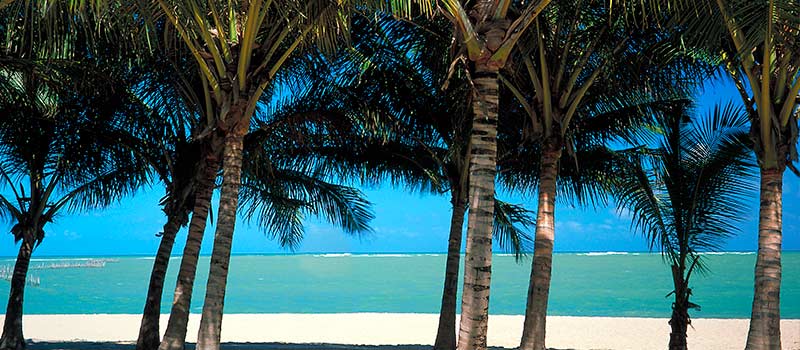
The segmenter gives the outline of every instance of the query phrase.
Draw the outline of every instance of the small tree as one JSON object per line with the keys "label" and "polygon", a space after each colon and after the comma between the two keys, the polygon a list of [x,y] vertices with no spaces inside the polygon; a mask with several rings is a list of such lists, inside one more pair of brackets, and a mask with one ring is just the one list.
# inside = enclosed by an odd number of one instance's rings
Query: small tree
{"label": "small tree", "polygon": [[687,327],[690,323],[689,309],[700,307],[689,300],[692,295],[690,279],[694,271],[706,271],[705,260],[701,252],[719,250],[726,238],[739,231],[737,223],[747,212],[750,192],[754,189],[753,163],[747,151],[747,115],[743,110],[729,105],[722,109],[718,107],[707,118],[695,119],[687,115],[687,105],[677,105],[659,119],[658,129],[662,132],[655,140],[655,148],[643,148],[627,153],[619,164],[617,183],[617,197],[621,207],[633,212],[633,226],[647,237],[651,249],[658,248],[670,267],[674,290],[668,294],[673,296],[669,349],[687,349]]}
{"label": "small tree", "polygon": [[11,85],[5,87],[14,93],[2,96],[0,104],[0,171],[0,213],[10,218],[14,224],[11,230],[16,242],[21,242],[11,283],[11,288],[0,347],[4,349],[23,349],[25,345],[22,329],[23,298],[27,272],[32,252],[44,239],[46,224],[52,222],[59,213],[66,211],[79,211],[106,206],[125,195],[132,193],[138,186],[148,180],[147,167],[120,139],[130,125],[130,118],[145,115],[146,110],[129,92],[116,74],[98,66],[70,61],[60,62],[48,61],[48,67],[62,66],[62,70],[51,69],[41,70],[45,66],[35,64],[23,70],[4,70],[0,72]]}
{"label": "small tree", "polygon": [[800,134],[800,66],[798,54],[800,50],[800,23],[797,19],[800,5],[796,0],[749,1],[745,0],[700,0],[691,2],[691,6],[686,6],[679,0],[672,0],[671,10],[677,12],[674,16],[684,22],[688,28],[685,43],[720,66],[734,82],[750,120],[750,132],[753,139],[752,149],[757,157],[761,180],[759,204],[758,248],[754,274],[754,293],[746,349],[781,349],[780,313],[783,175],[787,168],[798,174],[796,166],[798,159],[797,145]]}
{"label": "small tree", "polygon": [[[621,2],[566,0],[551,3],[537,18],[518,45],[513,60],[501,76],[503,85],[516,97],[528,118],[521,126],[526,130],[523,141],[536,143],[537,152],[529,152],[530,161],[539,165],[537,184],[538,200],[535,240],[525,317],[520,348],[524,350],[545,350],[546,318],[551,280],[556,228],[555,224],[557,188],[560,181],[562,156],[593,145],[602,144],[603,132],[594,132],[592,137],[583,136],[589,124],[599,130],[605,122],[609,135],[621,129],[620,121],[630,121],[629,115],[641,115],[654,102],[682,95],[688,85],[686,76],[700,76],[691,61],[675,59],[674,52],[679,52],[677,30],[659,22],[657,17],[649,21],[632,20],[629,14],[636,11],[634,5]],[[600,118],[604,114],[619,110],[617,118]]]}

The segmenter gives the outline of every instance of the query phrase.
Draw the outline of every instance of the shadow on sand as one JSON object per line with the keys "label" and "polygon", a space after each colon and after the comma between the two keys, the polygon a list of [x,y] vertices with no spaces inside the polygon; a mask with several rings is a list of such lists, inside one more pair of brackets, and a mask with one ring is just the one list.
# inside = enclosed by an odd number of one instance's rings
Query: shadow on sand
{"label": "shadow on sand", "polygon": [[[220,348],[223,350],[431,350],[431,345],[415,345],[411,344],[403,345],[359,345],[316,343],[242,343],[233,342],[229,343],[222,343]],[[27,349],[32,350],[132,350],[136,347],[134,343],[126,342],[91,342],[77,341],[75,342],[29,342]],[[195,350],[195,343],[186,343],[186,350]],[[495,347],[490,347],[489,350],[511,350],[505,348]]]}

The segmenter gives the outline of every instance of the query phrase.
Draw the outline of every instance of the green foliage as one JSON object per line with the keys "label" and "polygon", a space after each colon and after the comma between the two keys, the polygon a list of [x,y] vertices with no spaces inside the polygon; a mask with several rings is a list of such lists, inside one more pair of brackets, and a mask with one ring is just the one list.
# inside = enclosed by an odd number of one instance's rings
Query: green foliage
{"label": "green foliage", "polygon": [[[349,104],[350,110],[376,123],[382,131],[366,138],[368,147],[364,150],[374,155],[365,162],[375,178],[379,179],[387,174],[393,183],[425,191],[450,192],[457,210],[459,197],[466,197],[467,190],[469,139],[472,115],[470,105],[473,93],[463,62],[450,64],[453,58],[448,38],[450,31],[446,21],[416,18],[414,24],[386,17],[379,17],[373,22],[355,19],[352,34],[357,44],[344,58],[342,78],[339,87]],[[530,237],[526,231],[532,224],[531,213],[522,207],[495,199],[494,237],[502,249],[513,252],[519,257],[529,250]],[[502,169],[504,161],[512,161],[504,158],[498,161]],[[381,164],[374,168],[369,164]]]}
{"label": "green foliage", "polygon": [[629,20],[644,11],[641,7],[623,2],[566,0],[552,2],[539,16],[522,41],[502,75],[501,114],[499,129],[498,162],[508,158],[509,164],[500,172],[499,179],[507,189],[532,193],[538,188],[540,159],[544,143],[561,150],[557,182],[557,200],[578,205],[595,205],[605,203],[612,188],[610,173],[613,167],[613,149],[625,144],[638,144],[643,136],[642,131],[653,123],[652,116],[675,101],[689,95],[702,78],[710,75],[714,67],[687,56],[680,48],[680,28],[668,25],[665,17],[649,16],[654,21],[642,22]]}
{"label": "green foliage", "polygon": [[495,217],[493,229],[493,237],[496,243],[501,249],[513,253],[518,262],[528,252],[532,251],[532,245],[533,239],[527,231],[535,225],[534,213],[524,208],[523,206],[510,204],[495,198],[495,205],[494,207]]}
{"label": "green foliage", "polygon": [[272,169],[271,176],[245,177],[241,188],[240,197],[244,215],[248,219],[256,219],[260,227],[271,237],[278,240],[281,246],[294,250],[299,246],[304,235],[303,221],[308,214],[318,216],[343,229],[345,233],[358,235],[370,232],[369,221],[375,217],[370,208],[371,204],[366,200],[361,192],[353,188],[326,182],[323,175],[318,173],[308,174],[288,169]]}
{"label": "green foliage", "polygon": [[15,84],[7,86],[9,93],[0,100],[0,168],[3,174],[2,185],[11,195],[2,195],[0,202],[16,224],[12,230],[17,240],[40,243],[44,236],[43,227],[62,211],[80,211],[106,206],[126,195],[132,194],[139,186],[149,181],[148,167],[117,137],[127,132],[131,118],[140,118],[148,113],[143,105],[127,90],[128,82],[113,67],[100,67],[86,61],[49,62],[48,75],[43,78],[38,69],[2,70],[2,75],[12,78]]}
{"label": "green foliage", "polygon": [[800,49],[800,20],[797,15],[800,10],[800,4],[792,0],[752,1],[730,0],[704,0],[697,3],[694,8],[676,8],[673,15],[676,21],[686,28],[685,42],[689,52],[720,67],[731,79],[737,88],[750,118],[751,132],[756,141],[753,146],[762,168],[783,170],[787,165],[793,169],[792,163],[798,160],[797,147],[800,111],[800,58],[796,57]]}
{"label": "green foliage", "polygon": [[[276,101],[255,122],[251,132],[245,138],[242,187],[240,193],[240,205],[247,220],[256,220],[262,229],[282,246],[294,250],[301,242],[305,231],[303,222],[307,215],[314,215],[342,228],[345,233],[361,236],[372,231],[368,224],[374,217],[370,203],[359,190],[333,182],[348,180],[343,175],[354,162],[346,139],[356,125],[333,109],[326,109],[326,101],[308,91],[303,94]],[[343,160],[327,157],[338,154]]]}
{"label": "green foliage", "polygon": [[685,267],[689,276],[694,268],[704,269],[701,252],[719,250],[724,240],[739,231],[738,223],[748,210],[749,199],[754,189],[754,163],[747,151],[747,116],[742,109],[729,104],[723,108],[717,107],[708,117],[695,119],[688,114],[689,108],[686,104],[678,104],[659,117],[659,132],[652,147],[639,148],[621,153],[616,171],[616,195],[620,206],[629,210],[633,216],[633,227],[644,234],[652,249],[659,249],[672,265]]}

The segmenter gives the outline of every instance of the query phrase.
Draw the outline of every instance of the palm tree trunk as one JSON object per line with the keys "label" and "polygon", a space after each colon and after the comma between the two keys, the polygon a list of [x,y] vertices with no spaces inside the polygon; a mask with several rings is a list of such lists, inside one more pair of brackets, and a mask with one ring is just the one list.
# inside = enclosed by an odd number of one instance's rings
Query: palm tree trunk
{"label": "palm tree trunk", "polygon": [[32,252],[32,243],[23,240],[20,246],[11,282],[10,293],[6,311],[2,337],[0,340],[0,349],[25,349],[26,345],[23,333],[22,323],[24,291],[26,284],[26,279]]}
{"label": "palm tree trunk", "polygon": [[761,169],[760,208],[758,249],[755,273],[754,297],[752,305],[752,311],[746,349],[750,350],[773,349],[781,349],[780,319],[781,250],[782,230],[782,195],[783,169]]}
{"label": "palm tree trunk", "polygon": [[180,223],[184,221],[185,214],[170,214],[166,223],[163,228],[163,232],[158,250],[154,262],[151,274],[149,286],[138,338],[136,346],[136,350],[153,350],[158,348],[160,342],[159,323],[162,296],[165,277],[176,235],[180,228]]}
{"label": "palm tree trunk", "polygon": [[208,280],[198,336],[197,350],[219,350],[225,294],[231,250],[232,238],[235,226],[241,177],[242,151],[244,137],[247,130],[241,130],[237,128],[226,136],[223,161],[223,182],[220,197],[219,212],[212,253]]}
{"label": "palm tree trunk", "polygon": [[686,307],[685,302],[678,297],[676,292],[675,305],[673,308],[672,315],[669,322],[671,329],[669,344],[669,350],[687,350],[687,332],[689,321],[688,314],[688,310]]}
{"label": "palm tree trunk", "polygon": [[552,260],[555,230],[554,223],[556,187],[556,179],[558,175],[558,161],[561,155],[561,145],[558,141],[548,140],[543,145],[540,176],[540,181],[534,250],[530,280],[522,338],[520,345],[520,350],[545,350],[546,316],[551,278]]}
{"label": "palm tree trunk", "polygon": [[687,350],[687,331],[689,323],[689,317],[688,313],[689,303],[689,295],[687,291],[687,283],[689,282],[684,280],[684,271],[676,265],[671,265],[672,269],[674,290],[674,302],[672,308],[672,314],[669,323],[671,327],[669,346],[669,350]]}
{"label": "palm tree trunk", "polygon": [[473,124],[470,138],[471,152],[469,167],[469,205],[468,224],[465,260],[464,285],[462,295],[462,310],[459,329],[458,350],[485,350],[487,346],[487,337],[492,251],[492,236],[494,208],[494,183],[496,171],[496,142],[499,92],[497,68],[489,67],[484,63],[476,62],[475,72],[473,79],[476,95],[472,103],[473,113]]}
{"label": "palm tree trunk", "polygon": [[460,252],[463,232],[462,231],[465,213],[464,198],[461,190],[454,187],[451,191],[451,201],[453,205],[446,263],[445,278],[437,334],[434,346],[434,350],[456,350],[456,308],[458,285],[458,279],[460,260]]}
{"label": "palm tree trunk", "polygon": [[186,244],[184,249],[176,285],[175,294],[170,316],[163,340],[159,346],[159,350],[183,350],[186,336],[193,288],[199,255],[210,206],[219,164],[215,151],[211,150],[210,155],[206,155],[204,167],[201,171],[195,195],[195,201]]}

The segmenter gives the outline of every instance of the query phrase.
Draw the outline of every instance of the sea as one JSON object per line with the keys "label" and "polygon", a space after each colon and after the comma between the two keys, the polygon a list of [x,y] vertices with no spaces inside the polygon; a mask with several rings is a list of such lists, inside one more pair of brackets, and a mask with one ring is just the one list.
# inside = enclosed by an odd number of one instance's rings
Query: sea
{"label": "sea", "polygon": [[[225,313],[439,313],[445,254],[342,254],[233,255],[231,262],[225,306]],[[671,280],[669,268],[658,253],[595,252],[591,253],[557,253],[554,257],[549,306],[549,315],[632,317],[670,317],[671,307]],[[35,282],[26,287],[24,310],[26,314],[136,314],[142,311],[153,261],[152,257],[123,256],[122,257],[49,257],[32,259],[30,275]],[[701,307],[689,313],[696,318],[749,318],[752,299],[755,254],[750,252],[705,253],[706,272],[694,274],[691,281],[692,301]],[[531,258],[517,259],[511,254],[495,254],[493,258],[490,305],[490,314],[513,315],[524,314],[531,263]],[[782,319],[800,319],[800,252],[784,252],[781,303]],[[204,255],[200,261],[191,312],[201,312],[210,257]],[[181,257],[173,257],[170,262],[161,311],[168,314]],[[9,282],[0,279],[0,294],[8,295]],[[0,259],[0,266],[14,264],[13,258]]]}

